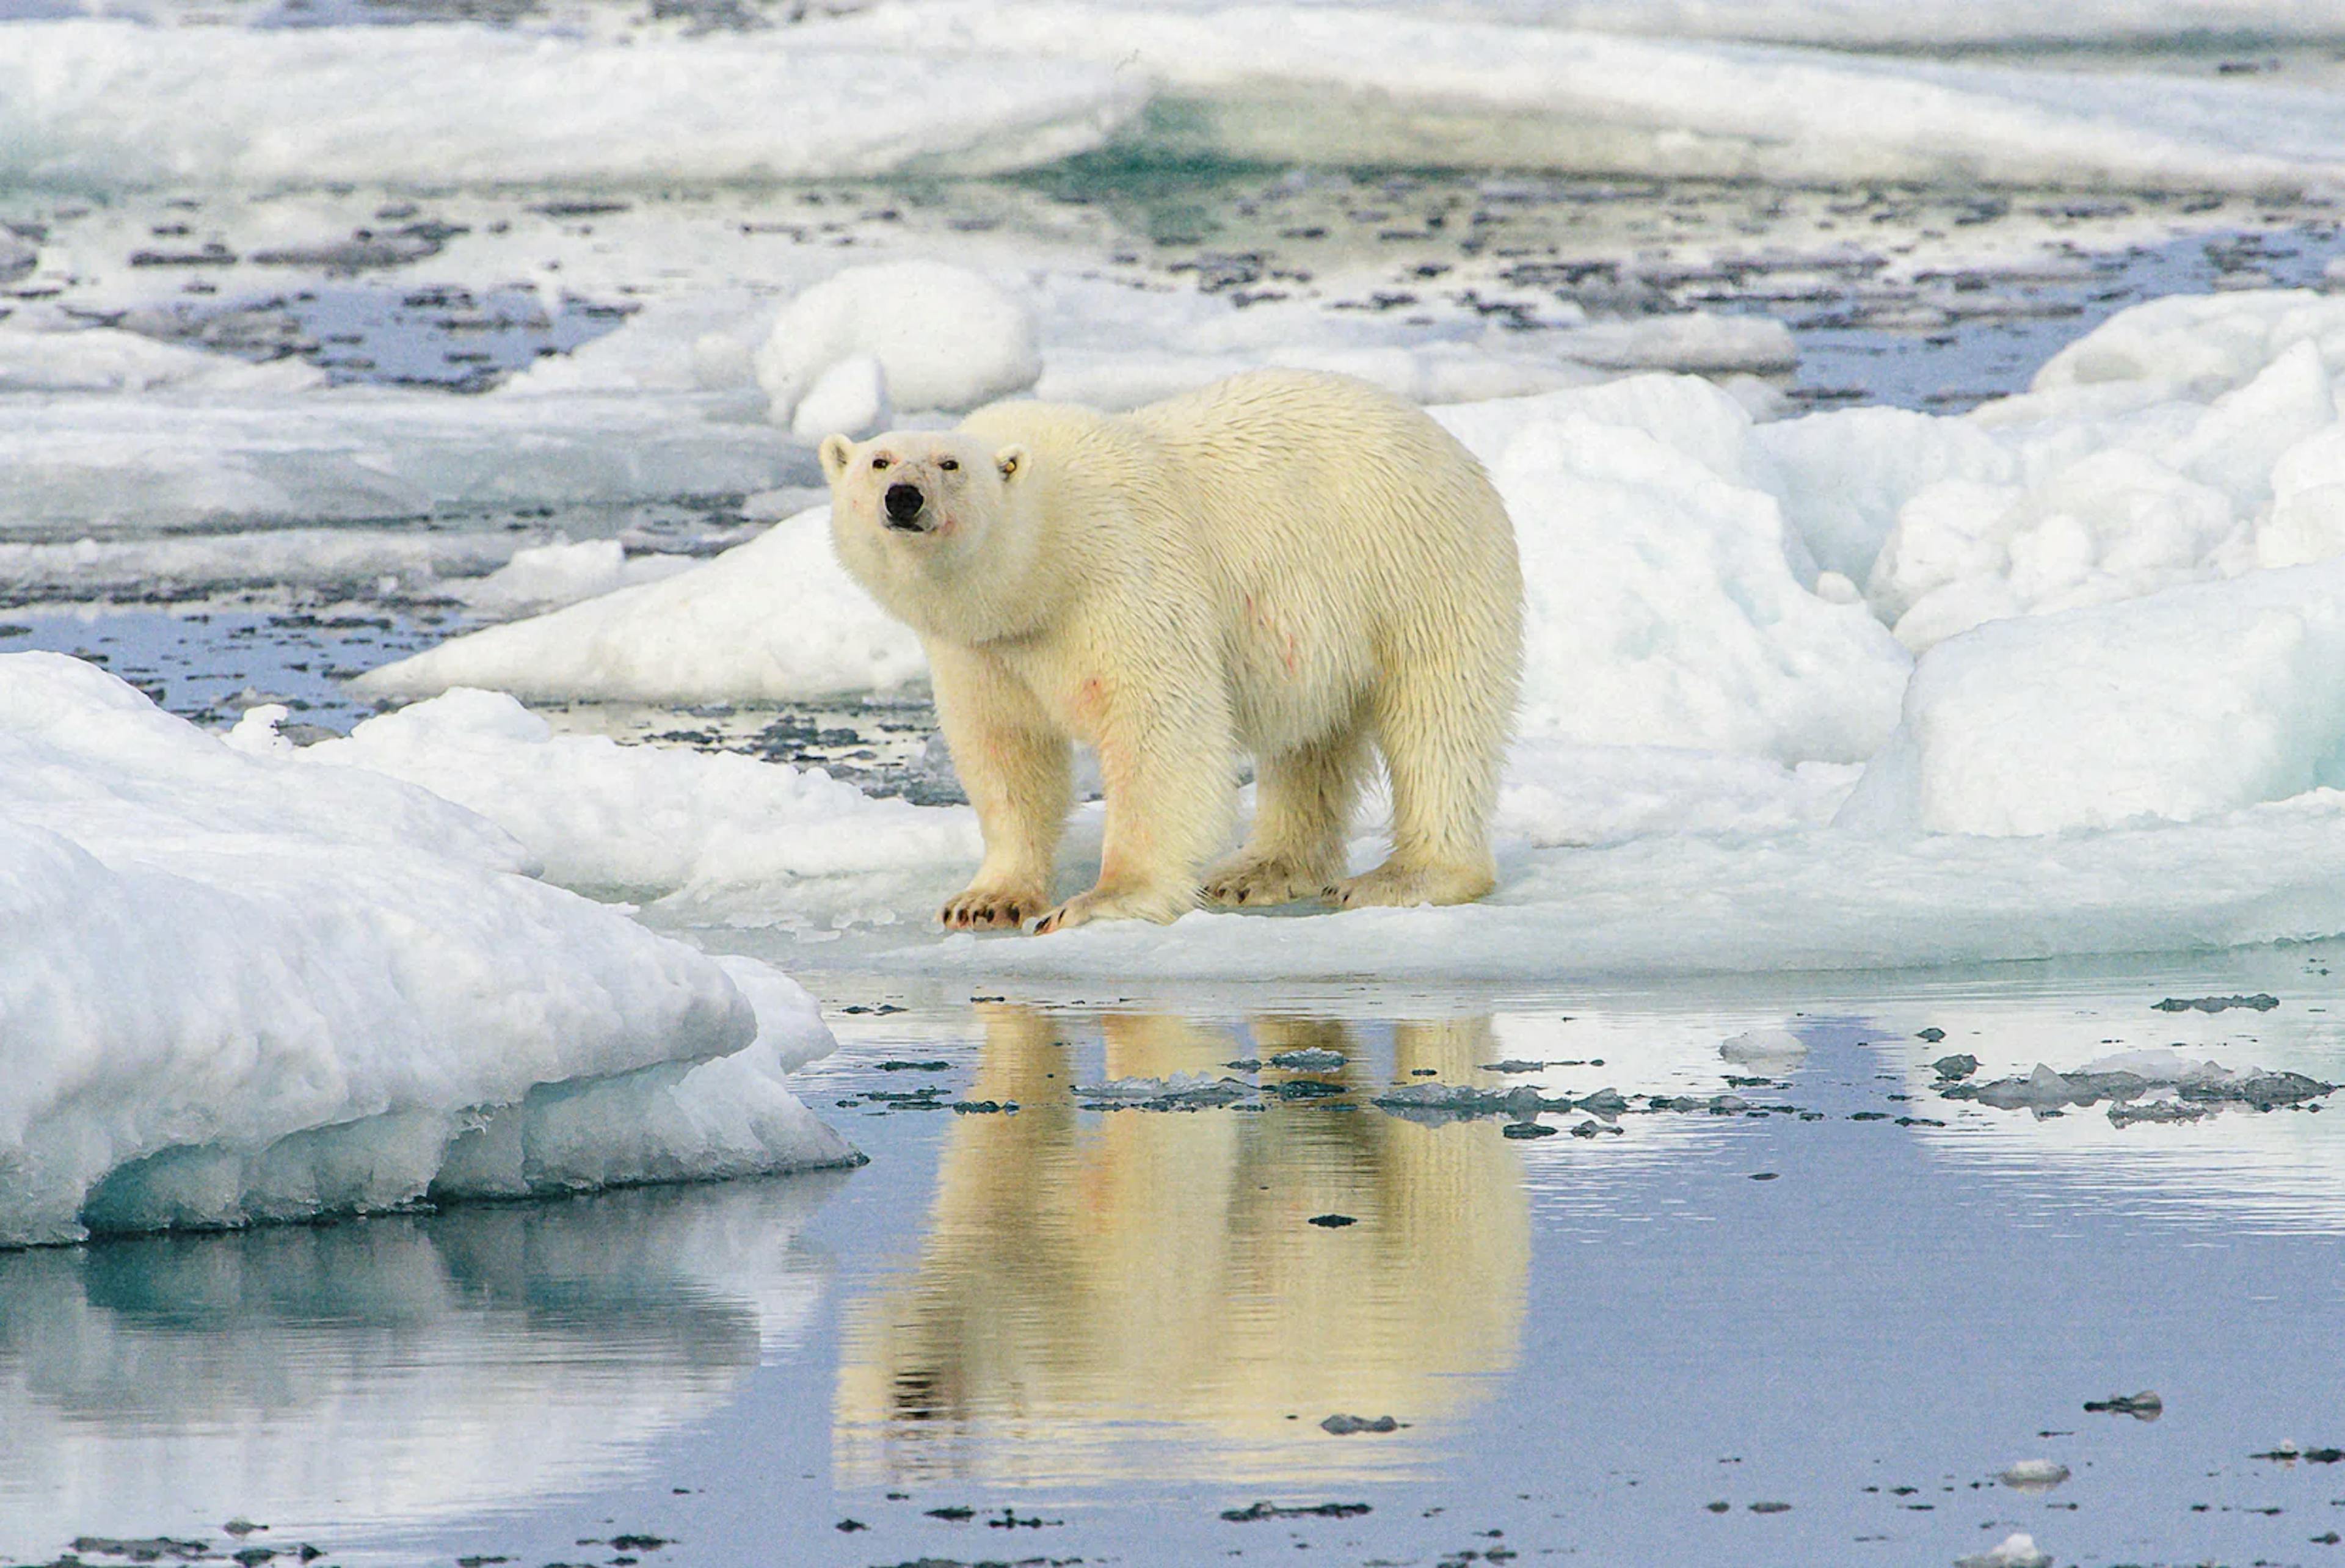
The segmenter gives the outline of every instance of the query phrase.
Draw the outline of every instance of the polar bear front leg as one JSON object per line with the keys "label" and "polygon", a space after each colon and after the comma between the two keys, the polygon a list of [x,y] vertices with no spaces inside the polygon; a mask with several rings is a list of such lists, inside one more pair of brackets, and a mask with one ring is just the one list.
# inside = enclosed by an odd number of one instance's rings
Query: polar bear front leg
{"label": "polar bear front leg", "polygon": [[934,692],[955,771],[980,819],[985,847],[984,859],[969,886],[944,905],[939,918],[949,929],[1015,928],[1047,908],[1056,851],[1071,798],[1071,744],[1020,679],[997,661],[969,650],[931,644],[929,651]]}
{"label": "polar bear front leg", "polygon": [[1202,868],[1226,839],[1233,805],[1233,728],[1218,682],[1192,683],[1170,675],[1152,676],[1150,691],[1128,694],[1096,732],[1107,814],[1098,885],[1047,913],[1032,928],[1039,935],[1102,919],[1173,920],[1196,905]]}

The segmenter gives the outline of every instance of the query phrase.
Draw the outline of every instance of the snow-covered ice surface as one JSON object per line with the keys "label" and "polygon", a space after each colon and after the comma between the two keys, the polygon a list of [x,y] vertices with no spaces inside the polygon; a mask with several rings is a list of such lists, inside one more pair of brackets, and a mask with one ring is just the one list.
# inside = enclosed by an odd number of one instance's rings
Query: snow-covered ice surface
{"label": "snow-covered ice surface", "polygon": [[[1517,521],[1529,589],[1524,709],[1500,811],[1501,885],[1473,907],[1281,919],[1201,911],[1167,928],[1104,926],[1040,940],[935,936],[924,917],[969,862],[910,865],[902,836],[841,823],[823,874],[767,877],[735,850],[649,887],[659,920],[737,926],[763,953],[794,962],[1051,975],[1238,976],[1660,975],[1701,970],[1863,968],[2296,941],[2345,933],[2338,640],[2325,467],[2340,429],[2323,343],[2345,329],[2345,303],[2310,293],[2239,291],[2124,312],[2051,361],[2034,389],[1958,416],[1857,409],[1757,423],[1738,400],[1695,378],[1653,376],[1437,410],[1491,470]],[[819,509],[665,582],[456,640],[360,683],[394,694],[467,682],[529,696],[736,703],[899,693],[919,672],[916,643],[880,618],[828,559]],[[572,853],[526,789],[502,788],[481,806],[553,860]],[[900,808],[948,844],[968,842],[964,807]],[[1097,850],[1095,808],[1075,833],[1071,881]]]}
{"label": "snow-covered ice surface", "polygon": [[0,747],[5,747],[5,943],[0,986],[12,1068],[0,1118],[0,1245],[73,1240],[92,1231],[224,1225],[398,1209],[427,1198],[494,1197],[838,1162],[852,1153],[787,1090],[784,1073],[830,1045],[814,1001],[790,981],[747,960],[714,961],[599,905],[526,876],[530,855],[490,823],[434,794],[362,771],[327,772],[232,750],[90,664],[41,652],[0,656]]}

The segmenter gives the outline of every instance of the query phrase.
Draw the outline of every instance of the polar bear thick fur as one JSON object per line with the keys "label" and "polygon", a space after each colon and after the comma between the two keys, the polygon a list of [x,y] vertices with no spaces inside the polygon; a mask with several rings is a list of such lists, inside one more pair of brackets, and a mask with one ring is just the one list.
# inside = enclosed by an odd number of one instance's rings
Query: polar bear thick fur
{"label": "polar bear thick fur", "polygon": [[[955,767],[980,816],[987,852],[973,881],[941,911],[951,927],[1034,925],[1039,932],[1112,917],[1171,920],[1199,902],[1260,905],[1325,895],[1344,905],[1469,902],[1495,885],[1487,828],[1519,680],[1521,582],[1513,531],[1499,496],[1470,452],[1418,409],[1364,382],[1321,372],[1253,371],[1121,416],[1031,401],[979,409],[953,432],[886,432],[860,444],[836,434],[821,443],[837,551],[848,572],[923,639]],[[1054,855],[1071,802],[1071,739],[1094,747],[1104,782],[1107,822],[1098,885],[1050,908]],[[1394,804],[1390,858],[1362,875],[1345,876],[1346,829],[1372,740],[1384,758]],[[1208,871],[1230,834],[1238,749],[1256,757],[1259,807],[1244,847]]]}

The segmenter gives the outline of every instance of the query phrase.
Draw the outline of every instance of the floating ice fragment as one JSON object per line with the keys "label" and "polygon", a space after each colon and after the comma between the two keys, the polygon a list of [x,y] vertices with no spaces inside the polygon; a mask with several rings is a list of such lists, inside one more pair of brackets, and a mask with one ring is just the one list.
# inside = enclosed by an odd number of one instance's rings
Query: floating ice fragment
{"label": "floating ice fragment", "polygon": [[2048,1459],[2032,1459],[2015,1462],[1999,1473],[1998,1479],[2005,1486],[2025,1492],[2048,1492],[2071,1477],[2068,1466]]}
{"label": "floating ice fragment", "polygon": [[2051,1568],[2054,1559],[2037,1547],[2031,1533],[2015,1532],[1991,1550],[1961,1557],[1955,1560],[1954,1568]]}
{"label": "floating ice fragment", "polygon": [[1975,1057],[1966,1053],[1961,1053],[1941,1057],[1931,1065],[1941,1079],[1958,1080],[1969,1077],[1978,1070],[1980,1064]]}
{"label": "floating ice fragment", "polygon": [[2249,996],[2206,996],[2188,999],[2167,998],[2152,1005],[2156,1010],[2173,1013],[2193,1010],[2212,1014],[2233,1008],[2249,1008],[2259,1012],[2272,1010],[2279,1005],[2277,997],[2269,994],[2259,993]]}
{"label": "floating ice fragment", "polygon": [[1719,1046],[1719,1055],[1728,1061],[1741,1063],[1771,1062],[1792,1063],[1804,1057],[1810,1049],[1796,1034],[1783,1028],[1762,1028],[1744,1032],[1728,1038]]}
{"label": "floating ice fragment", "polygon": [[1344,1054],[1321,1047],[1308,1047],[1275,1053],[1267,1059],[1271,1066],[1295,1071],[1313,1072],[1332,1072],[1343,1067],[1347,1059]]}
{"label": "floating ice fragment", "polygon": [[1349,1435],[1361,1432],[1389,1433],[1404,1426],[1389,1414],[1374,1419],[1340,1413],[1330,1415],[1319,1423],[1323,1430],[1334,1435]]}
{"label": "floating ice fragment", "polygon": [[2193,1061],[2163,1048],[2117,1054],[2063,1075],[2040,1062],[2026,1077],[2010,1077],[1985,1084],[1942,1081],[1935,1087],[1944,1098],[1974,1100],[1997,1109],[2029,1108],[2040,1114],[2053,1114],[2068,1106],[2088,1107],[2106,1098],[2129,1108],[2111,1110],[2114,1120],[2177,1121],[2198,1119],[2186,1109],[2159,1110],[2154,1101],[2135,1110],[2130,1105],[2155,1091],[2170,1091],[2181,1100],[2202,1106],[2234,1104],[2266,1110],[2321,1098],[2340,1087],[2290,1071],[2275,1073],[2259,1067],[2237,1074],[2211,1061]]}
{"label": "floating ice fragment", "polygon": [[1504,1091],[1435,1083],[1416,1083],[1396,1086],[1373,1098],[1373,1105],[1407,1119],[1436,1123],[1504,1115],[1518,1121],[1528,1121],[1543,1113],[1566,1113],[1576,1107],[1568,1095],[1548,1099],[1528,1085]]}
{"label": "floating ice fragment", "polygon": [[2105,1401],[2087,1401],[2082,1408],[2088,1413],[2110,1413],[2132,1415],[2138,1420],[2148,1421],[2157,1421],[2163,1412],[2162,1397],[2155,1390],[2146,1390],[2134,1394],[2114,1396]]}
{"label": "floating ice fragment", "polygon": [[1072,1093],[1096,1108],[1194,1108],[1230,1104],[1256,1097],[1254,1087],[1234,1078],[1177,1072],[1164,1078],[1128,1077],[1091,1086],[1076,1086]]}
{"label": "floating ice fragment", "polygon": [[2112,1101],[2106,1114],[2114,1125],[2126,1126],[2138,1122],[2167,1123],[2195,1121],[2214,1114],[2209,1108],[2176,1099],[2158,1098],[2136,1102]]}
{"label": "floating ice fragment", "polygon": [[2345,1450],[2335,1447],[2303,1448],[2291,1440],[2281,1442],[2272,1451],[2253,1454],[2249,1457],[2290,1463],[2300,1461],[2324,1464],[2336,1463],[2345,1460]]}

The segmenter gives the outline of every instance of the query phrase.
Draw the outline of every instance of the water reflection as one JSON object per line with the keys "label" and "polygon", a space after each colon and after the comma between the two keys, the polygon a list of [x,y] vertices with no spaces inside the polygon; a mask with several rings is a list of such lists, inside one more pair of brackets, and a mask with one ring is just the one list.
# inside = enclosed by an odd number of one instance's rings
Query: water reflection
{"label": "water reflection", "polygon": [[[1491,1123],[1425,1126],[1326,1099],[1265,1098],[1258,1110],[1080,1112],[1071,1088],[1084,1070],[1064,1017],[1002,1004],[981,1008],[984,1041],[970,1098],[1018,1102],[1016,1115],[960,1116],[948,1132],[925,1242],[910,1273],[850,1310],[840,1372],[835,1449],[843,1482],[953,1475],[1025,1483],[1129,1475],[1301,1480],[1407,1472],[1438,1455],[1447,1426],[1484,1399],[1518,1357],[1529,1255],[1528,1208],[1518,1153]],[[1230,1060],[1315,1047],[1342,1053],[1345,1067],[1314,1077],[1350,1085],[1359,1101],[1388,1081],[1346,1023],[1262,1017],[1243,1036],[1173,1016],[1110,1014],[1101,1018],[1106,1078],[1223,1073]],[[1487,1083],[1497,1054],[1488,1018],[1396,1025],[1389,1047],[1395,1077],[1428,1067],[1447,1083]],[[1412,1423],[1392,1435],[1331,1437],[1317,1423],[1337,1412]],[[1301,1076],[1264,1067],[1265,1089]],[[1336,1229],[1307,1222],[1332,1213],[1355,1221]]]}
{"label": "water reflection", "polygon": [[551,1204],[493,1206],[322,1227],[274,1227],[233,1235],[145,1237],[82,1248],[0,1255],[0,1554],[47,1553],[76,1533],[207,1533],[237,1513],[272,1522],[281,1535],[322,1527],[341,1545],[364,1528],[459,1519],[593,1485],[626,1471],[656,1439],[722,1403],[766,1353],[800,1333],[821,1300],[831,1263],[794,1239],[842,1176],[819,1174],[712,1188],[642,1189]]}

